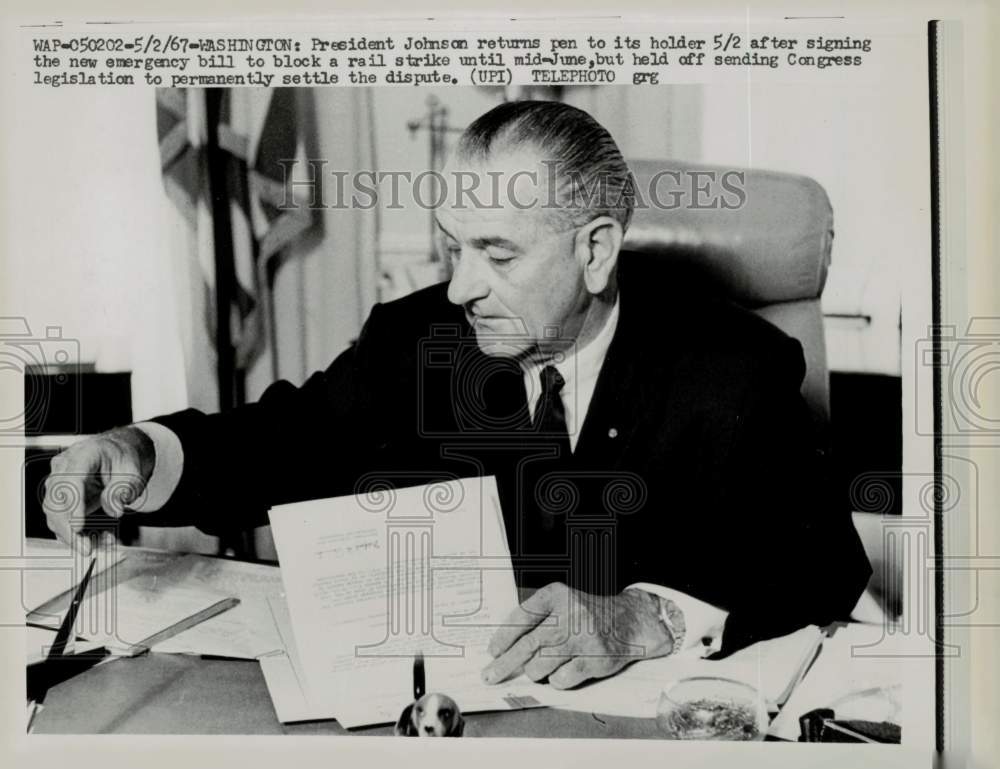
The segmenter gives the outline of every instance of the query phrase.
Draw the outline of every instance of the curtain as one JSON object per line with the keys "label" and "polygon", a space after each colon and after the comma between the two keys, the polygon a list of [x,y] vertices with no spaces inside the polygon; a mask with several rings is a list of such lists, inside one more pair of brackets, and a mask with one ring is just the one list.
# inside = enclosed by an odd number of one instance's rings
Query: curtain
{"label": "curtain", "polygon": [[[184,350],[185,404],[211,412],[226,404],[226,392],[219,393],[219,320],[226,321],[237,378],[236,400],[254,401],[277,378],[300,384],[311,372],[325,367],[355,339],[375,297],[375,210],[312,207],[313,185],[318,185],[320,202],[327,205],[332,171],[351,172],[372,167],[370,93],[362,89],[226,89],[214,106],[202,90],[161,89],[157,96],[157,129],[163,176],[162,201],[172,221],[168,234],[177,334]],[[141,542],[152,547],[216,553],[219,542],[193,529],[144,529]],[[253,551],[261,558],[275,557],[268,526],[254,533]],[[204,147],[215,146],[226,161],[224,185],[212,175],[211,154]],[[219,238],[220,186],[227,203],[227,225]],[[223,298],[228,311],[218,312],[218,278],[231,281]],[[288,192],[294,193],[296,206],[289,206]],[[228,235],[228,250],[218,246]],[[285,185],[286,172],[295,184]],[[210,142],[214,124],[216,144]]]}

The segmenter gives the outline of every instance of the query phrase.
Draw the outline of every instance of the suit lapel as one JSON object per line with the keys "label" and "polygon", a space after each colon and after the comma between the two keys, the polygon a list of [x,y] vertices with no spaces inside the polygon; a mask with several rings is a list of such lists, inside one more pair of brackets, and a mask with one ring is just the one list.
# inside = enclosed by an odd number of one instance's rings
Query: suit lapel
{"label": "suit lapel", "polygon": [[666,353],[671,349],[671,341],[664,337],[664,327],[654,323],[650,316],[650,305],[638,284],[632,285],[625,279],[634,275],[637,266],[633,264],[629,270],[623,271],[619,323],[600,372],[574,455],[580,460],[609,469],[614,469],[639,432],[663,410],[663,398],[671,379],[672,357]]}
{"label": "suit lapel", "polygon": [[619,324],[600,372],[575,451],[575,458],[584,462],[596,461],[610,469],[616,467],[623,452],[640,426],[649,398],[648,388],[649,382],[643,371],[642,356],[638,354],[638,339],[627,303],[622,299]]}

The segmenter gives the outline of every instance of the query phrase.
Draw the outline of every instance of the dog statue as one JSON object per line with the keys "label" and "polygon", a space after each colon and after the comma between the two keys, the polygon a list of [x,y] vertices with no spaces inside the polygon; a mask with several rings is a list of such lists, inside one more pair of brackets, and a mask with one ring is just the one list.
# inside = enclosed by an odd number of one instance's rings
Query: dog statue
{"label": "dog statue", "polygon": [[403,710],[396,724],[394,731],[396,736],[443,737],[462,737],[464,732],[465,722],[455,701],[443,694],[431,693],[422,696]]}

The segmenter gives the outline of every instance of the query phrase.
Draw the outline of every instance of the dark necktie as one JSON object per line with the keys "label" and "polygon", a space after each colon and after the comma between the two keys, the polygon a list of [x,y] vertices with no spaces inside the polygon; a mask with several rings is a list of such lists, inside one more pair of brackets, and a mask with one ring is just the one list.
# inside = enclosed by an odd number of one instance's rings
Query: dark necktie
{"label": "dark necktie", "polygon": [[[531,426],[537,438],[537,446],[547,453],[552,451],[550,455],[531,464],[528,476],[531,480],[528,492],[535,498],[531,501],[537,504],[541,498],[550,497],[558,488],[552,485],[559,477],[551,475],[566,467],[571,454],[565,410],[561,395],[565,380],[554,366],[548,365],[540,371],[541,393],[536,403]],[[556,529],[556,517],[543,505],[533,513],[536,536],[540,540],[548,540],[552,536],[558,536]],[[539,541],[532,544],[541,545],[543,541]],[[545,545],[546,550],[550,549],[550,545]]]}
{"label": "dark necktie", "polygon": [[541,394],[536,404],[532,421],[532,429],[549,443],[558,448],[558,459],[566,461],[571,452],[564,404],[561,397],[561,391],[565,384],[565,380],[554,366],[549,365],[544,367],[540,373]]}

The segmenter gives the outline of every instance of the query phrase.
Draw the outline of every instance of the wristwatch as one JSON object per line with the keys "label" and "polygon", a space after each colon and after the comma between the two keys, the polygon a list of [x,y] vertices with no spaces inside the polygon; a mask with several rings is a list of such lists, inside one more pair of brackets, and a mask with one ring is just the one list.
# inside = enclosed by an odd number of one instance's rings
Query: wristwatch
{"label": "wristwatch", "polygon": [[683,612],[673,600],[657,595],[659,607],[659,618],[672,637],[673,645],[670,654],[676,654],[683,648],[686,631],[686,625]]}

